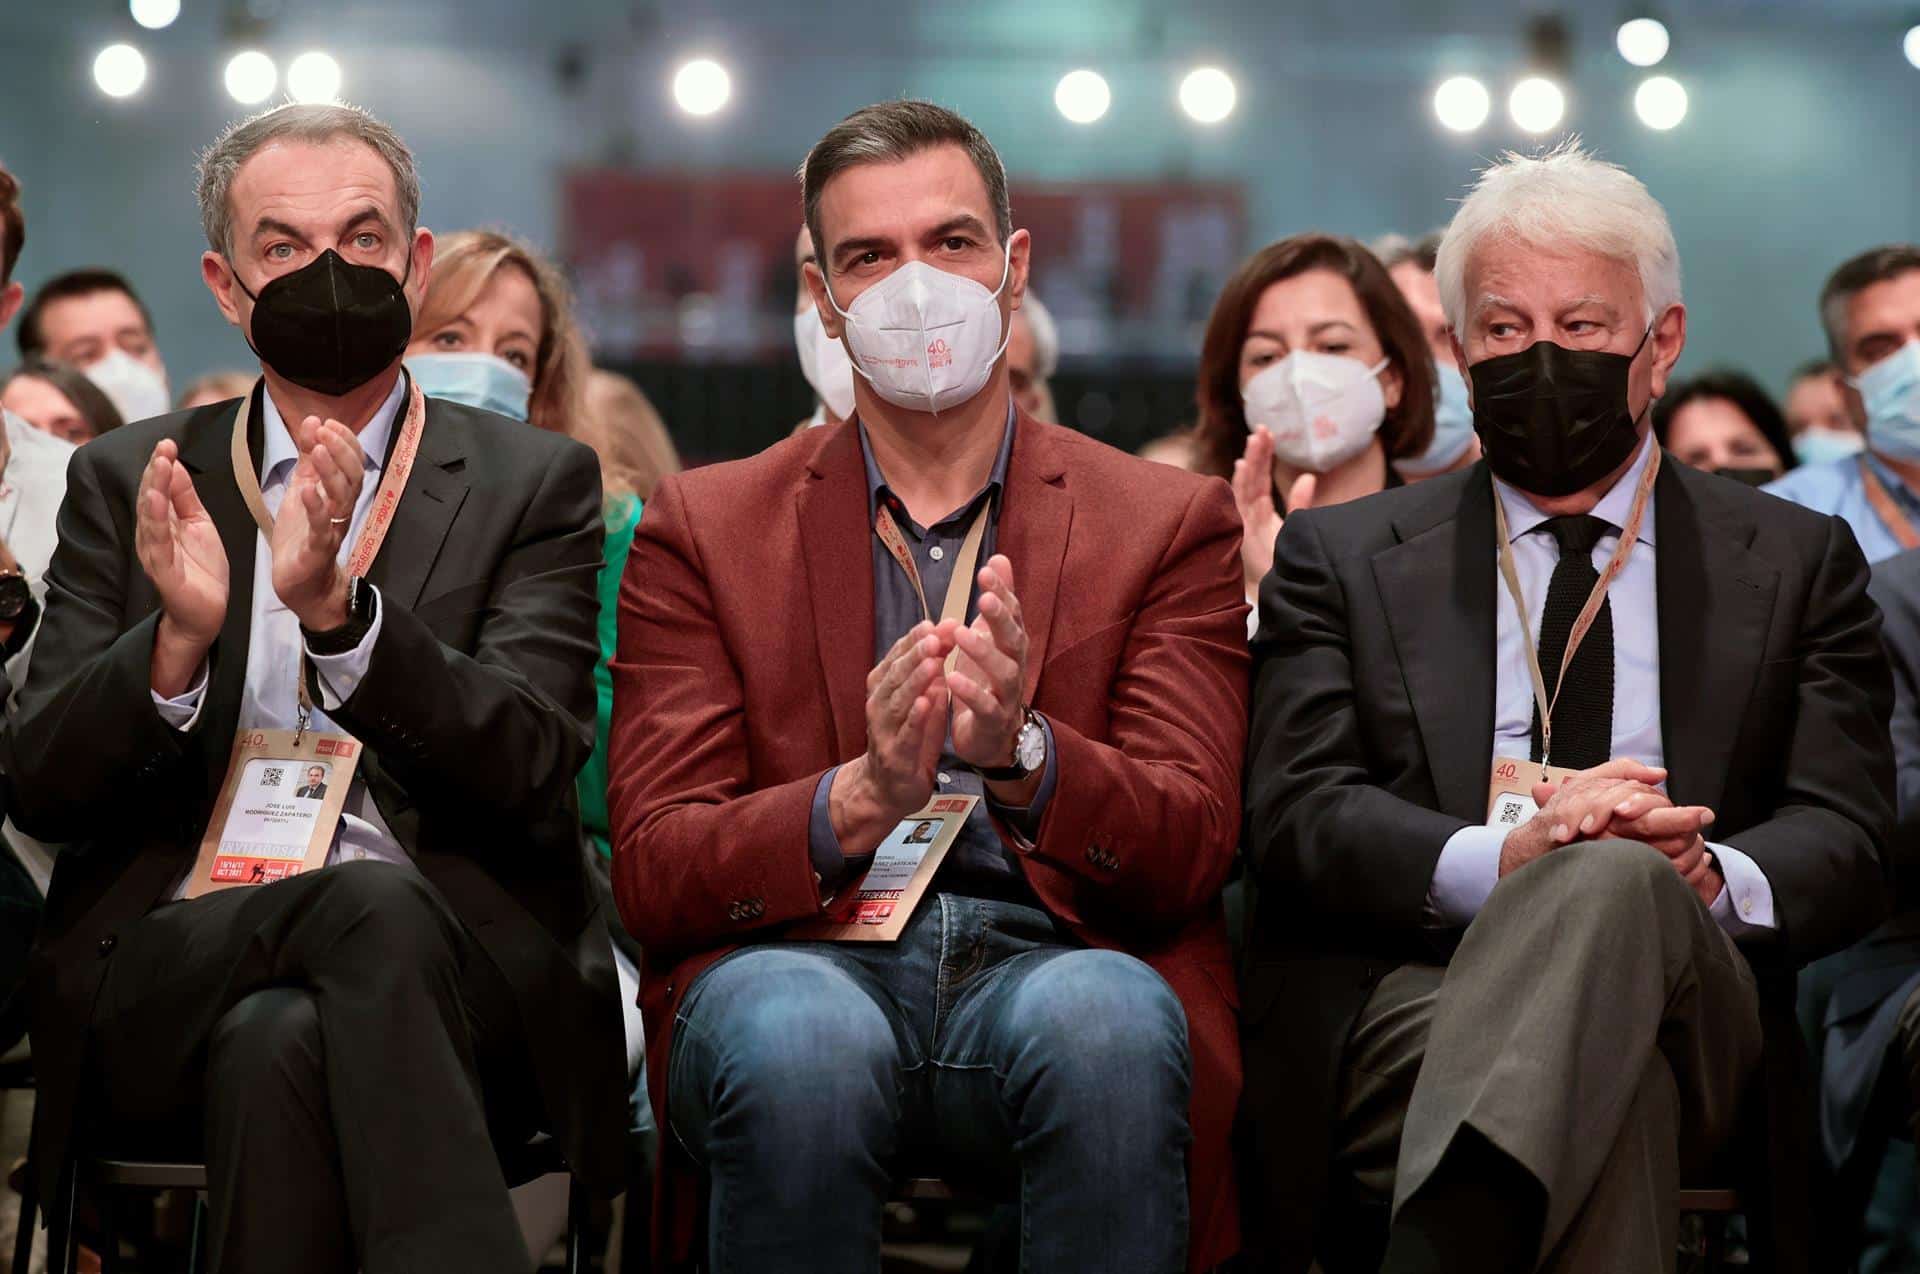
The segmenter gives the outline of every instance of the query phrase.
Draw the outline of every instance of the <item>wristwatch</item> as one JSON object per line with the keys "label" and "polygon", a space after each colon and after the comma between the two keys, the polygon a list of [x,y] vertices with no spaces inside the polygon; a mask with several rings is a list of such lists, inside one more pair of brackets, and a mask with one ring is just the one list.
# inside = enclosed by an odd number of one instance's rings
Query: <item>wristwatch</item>
{"label": "wristwatch", "polygon": [[341,626],[321,632],[302,630],[305,643],[310,653],[321,656],[344,654],[358,647],[372,627],[376,612],[375,591],[361,576],[348,577],[348,620]]}
{"label": "wristwatch", "polygon": [[17,569],[0,572],[0,623],[8,623],[16,621],[24,615],[32,603],[32,595],[26,577]]}
{"label": "wristwatch", "polygon": [[1015,736],[1013,765],[981,768],[978,772],[986,780],[998,782],[1022,782],[1044,767],[1046,759],[1046,733],[1037,715],[1029,708],[1024,708],[1024,722]]}

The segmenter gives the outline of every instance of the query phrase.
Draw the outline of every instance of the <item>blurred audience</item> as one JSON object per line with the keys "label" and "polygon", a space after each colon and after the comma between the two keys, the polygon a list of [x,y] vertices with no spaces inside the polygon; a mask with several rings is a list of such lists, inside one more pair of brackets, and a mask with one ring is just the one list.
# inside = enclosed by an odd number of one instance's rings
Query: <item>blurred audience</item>
{"label": "blurred audience", "polygon": [[1785,402],[1785,414],[1797,459],[1804,464],[1816,464],[1857,454],[1865,445],[1865,435],[1847,407],[1842,373],[1831,359],[1816,359],[1805,364],[1794,373]]}
{"label": "blurred audience", "polygon": [[229,370],[208,373],[190,382],[183,391],[176,405],[177,409],[184,410],[226,401],[244,396],[250,392],[255,379],[244,371]]}
{"label": "blurred audience", "polygon": [[1142,458],[1190,471],[1199,471],[1201,463],[1200,449],[1193,429],[1188,427],[1163,435],[1148,442],[1137,450],[1136,454]]}
{"label": "blurred audience", "polygon": [[1060,347],[1057,328],[1051,315],[1033,291],[1028,290],[1012,317],[1006,354],[1014,400],[1019,409],[1046,423],[1059,423],[1050,383],[1059,363]]}
{"label": "blurred audience", "polygon": [[1474,428],[1466,381],[1459,370],[1449,328],[1433,273],[1442,231],[1434,231],[1413,242],[1400,235],[1384,236],[1373,249],[1412,310],[1430,346],[1436,374],[1434,439],[1422,454],[1397,460],[1394,467],[1410,482],[1468,466],[1480,456],[1480,444]]}
{"label": "blurred audience", "polygon": [[1920,245],[1894,244],[1872,249],[1845,262],[1834,271],[1821,292],[1819,310],[1834,361],[1842,372],[1841,391],[1848,418],[1866,434],[1866,450],[1858,455],[1804,465],[1767,488],[1771,492],[1846,521],[1872,563],[1920,546],[1920,381]]}
{"label": "blurred audience", "polygon": [[855,371],[843,342],[826,332],[815,301],[805,282],[805,269],[816,260],[811,233],[803,224],[796,239],[795,260],[797,283],[794,322],[796,348],[803,373],[816,395],[814,415],[800,423],[800,427],[841,422],[853,416]]}
{"label": "blurred audience", "polygon": [[123,421],[133,422],[168,413],[172,405],[166,369],[157,345],[150,313],[124,276],[104,268],[88,268],[65,272],[44,283],[21,315],[16,337],[22,356],[38,356],[79,367],[111,398]]}
{"label": "blurred audience", "polygon": [[1712,370],[1676,384],[1653,405],[1653,425],[1660,444],[1684,463],[1756,486],[1774,481],[1796,464],[1784,416],[1762,387],[1750,377],[1735,370]]}
{"label": "blurred audience", "polygon": [[41,431],[79,447],[125,423],[111,399],[94,381],[71,365],[30,355],[0,383],[0,405]]}
{"label": "blurred audience", "polygon": [[1274,540],[1286,510],[1337,504],[1402,484],[1390,462],[1427,452],[1433,436],[1435,379],[1429,341],[1385,269],[1365,247],[1349,238],[1307,233],[1273,243],[1251,256],[1226,283],[1206,327],[1198,376],[1196,442],[1202,472],[1230,477],[1244,524],[1243,574],[1250,599],[1272,565]]}

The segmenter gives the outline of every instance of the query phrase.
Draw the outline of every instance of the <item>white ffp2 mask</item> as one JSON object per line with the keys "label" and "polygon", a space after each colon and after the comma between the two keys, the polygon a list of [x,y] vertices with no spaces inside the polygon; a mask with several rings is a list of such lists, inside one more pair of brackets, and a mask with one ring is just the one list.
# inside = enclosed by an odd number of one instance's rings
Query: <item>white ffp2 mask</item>
{"label": "white ffp2 mask", "polygon": [[1251,428],[1265,426],[1273,436],[1275,457],[1292,468],[1324,475],[1364,451],[1382,423],[1387,408],[1377,375],[1388,365],[1385,358],[1372,368],[1352,357],[1296,350],[1254,376],[1242,390],[1247,425]]}
{"label": "white ffp2 mask", "polygon": [[852,417],[854,409],[854,372],[851,360],[842,342],[827,334],[816,307],[810,304],[795,314],[794,327],[796,346],[803,374],[819,400],[836,419],[845,421]]}
{"label": "white ffp2 mask", "polygon": [[128,424],[165,414],[171,409],[170,392],[165,374],[117,347],[100,359],[82,370],[107,396]]}
{"label": "white ffp2 mask", "polygon": [[885,401],[904,409],[939,413],[968,401],[983,389],[1010,339],[1011,322],[1003,322],[998,302],[1010,276],[1010,242],[1000,285],[991,291],[974,280],[916,261],[905,264],[861,293],[848,309],[842,309],[827,286],[829,301],[845,322],[853,366]]}

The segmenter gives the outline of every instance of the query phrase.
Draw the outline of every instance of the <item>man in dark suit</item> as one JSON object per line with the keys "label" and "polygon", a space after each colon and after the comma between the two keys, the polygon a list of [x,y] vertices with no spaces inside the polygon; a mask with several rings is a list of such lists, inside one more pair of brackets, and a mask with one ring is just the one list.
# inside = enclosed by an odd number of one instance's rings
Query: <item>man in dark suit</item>
{"label": "man in dark suit", "polygon": [[[1494,164],[1461,207],[1441,246],[1437,274],[1486,457],[1480,465],[1400,491],[1289,518],[1261,594],[1246,840],[1261,884],[1245,986],[1245,1043],[1260,1244],[1271,1268],[1300,1271],[1355,1204],[1392,1217],[1380,1266],[1387,1271],[1671,1269],[1679,1180],[1713,1162],[1735,1131],[1769,1032],[1786,1021],[1795,967],[1857,938],[1884,914],[1891,769],[1885,719],[1891,696],[1863,559],[1844,524],[1663,460],[1648,434],[1649,413],[1685,343],[1677,253],[1663,210],[1625,171],[1570,148]],[[1804,1175],[1796,1120],[1777,1111],[1764,1129]]]}
{"label": "man in dark suit", "polygon": [[306,773],[306,783],[295,791],[296,798],[316,800],[324,799],[326,795],[325,770],[319,766],[310,766]]}
{"label": "man in dark suit", "polygon": [[[549,1129],[586,1182],[617,1184],[624,1105],[622,1031],[608,934],[581,852],[571,785],[591,743],[600,496],[593,455],[567,440],[415,392],[398,361],[432,262],[411,155],[393,132],[357,108],[285,106],[230,129],[202,158],[200,197],[210,245],[202,270],[219,307],[261,356],[263,380],[249,398],[158,418],[103,437],[73,462],[41,641],[6,751],[24,828],[69,846],[58,858],[32,971],[33,1035],[41,1082],[32,1157],[48,1195],[70,1153],[103,1143],[205,1146],[216,1270],[525,1271],[531,1265],[493,1148]],[[301,726],[360,759],[325,865],[279,882],[194,895],[188,881],[238,734]]]}

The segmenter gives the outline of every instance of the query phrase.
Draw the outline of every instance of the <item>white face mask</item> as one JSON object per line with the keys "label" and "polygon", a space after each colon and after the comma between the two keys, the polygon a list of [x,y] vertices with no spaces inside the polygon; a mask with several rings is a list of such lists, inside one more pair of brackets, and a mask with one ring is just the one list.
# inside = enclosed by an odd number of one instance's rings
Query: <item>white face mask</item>
{"label": "white face mask", "polygon": [[116,347],[100,360],[83,369],[86,375],[105,393],[128,424],[165,414],[172,408],[166,374]]}
{"label": "white face mask", "polygon": [[842,342],[827,335],[815,305],[809,304],[794,315],[795,342],[804,376],[818,398],[835,418],[843,420],[851,419],[854,409],[854,374],[852,362]]}
{"label": "white face mask", "polygon": [[1377,375],[1388,365],[1386,358],[1371,368],[1354,358],[1297,350],[1255,375],[1242,390],[1248,428],[1264,426],[1273,434],[1276,459],[1293,468],[1322,475],[1363,452],[1383,422],[1386,406]]}
{"label": "white face mask", "polygon": [[861,293],[848,311],[840,308],[828,286],[829,301],[846,322],[854,367],[884,400],[903,409],[939,413],[969,401],[985,386],[1010,339],[1011,323],[1004,322],[997,303],[1010,275],[1010,242],[1000,285],[991,292],[976,281],[917,261],[909,262]]}

